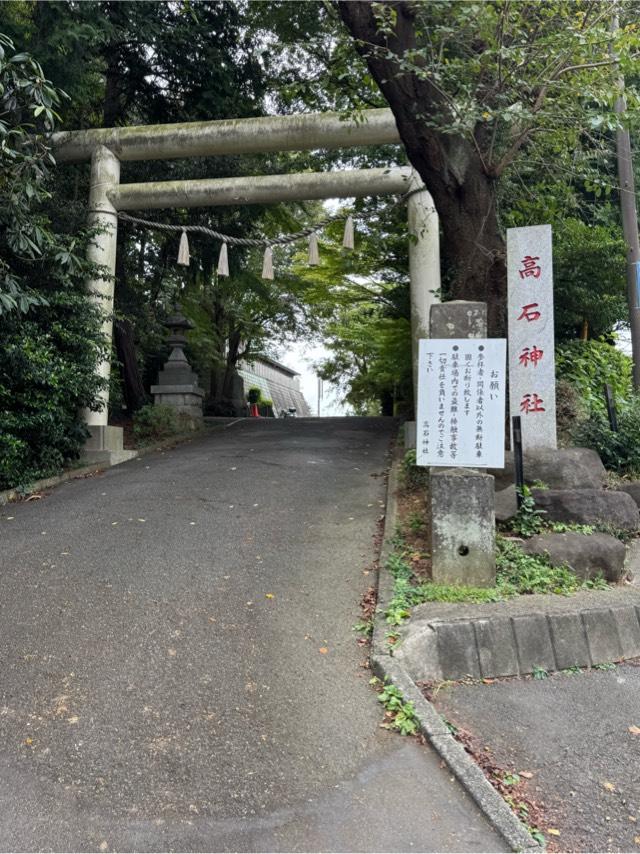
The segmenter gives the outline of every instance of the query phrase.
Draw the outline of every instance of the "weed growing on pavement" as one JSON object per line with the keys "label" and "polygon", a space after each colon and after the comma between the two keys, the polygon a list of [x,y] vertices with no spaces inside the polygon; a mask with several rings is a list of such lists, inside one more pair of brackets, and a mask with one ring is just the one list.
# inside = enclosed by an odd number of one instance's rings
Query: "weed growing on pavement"
{"label": "weed growing on pavement", "polygon": [[[401,691],[392,684],[384,684],[378,698],[385,708],[387,721],[382,726],[388,729],[396,730],[403,735],[414,735],[417,731],[417,721],[413,703],[404,701]],[[374,684],[379,684],[379,680],[370,680]]]}
{"label": "weed growing on pavement", "polygon": [[541,667],[534,667],[532,671],[532,675],[534,679],[538,680],[542,680],[548,678],[549,674],[547,670]]}
{"label": "weed growing on pavement", "polygon": [[616,669],[616,664],[612,662],[608,663],[603,663],[594,665],[594,669],[605,671],[610,671]]}
{"label": "weed growing on pavement", "polygon": [[425,521],[422,515],[414,511],[409,517],[407,521],[407,525],[411,532],[415,534],[419,534],[423,529],[425,525]]}
{"label": "weed growing on pavement", "polygon": [[352,630],[365,637],[371,637],[373,630],[374,625],[372,618],[355,624],[352,628]]}

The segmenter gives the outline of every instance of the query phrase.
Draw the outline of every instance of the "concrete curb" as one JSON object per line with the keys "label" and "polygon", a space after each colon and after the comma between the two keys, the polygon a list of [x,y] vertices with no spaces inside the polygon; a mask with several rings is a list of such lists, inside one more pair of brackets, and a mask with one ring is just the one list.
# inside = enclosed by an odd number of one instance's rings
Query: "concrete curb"
{"label": "concrete curb", "polygon": [[391,682],[402,692],[405,701],[412,702],[420,730],[451,770],[465,790],[475,802],[491,824],[514,851],[540,852],[544,850],[531,836],[525,827],[489,782],[482,771],[462,746],[453,736],[435,707],[424,697],[408,673],[392,656],[386,640],[386,627],[384,612],[393,592],[393,579],[385,566],[392,549],[391,540],[395,532],[397,521],[396,491],[398,487],[400,462],[405,448],[396,448],[389,473],[387,492],[387,506],[378,580],[378,604],[374,618],[374,627],[372,637],[371,668],[378,678]]}

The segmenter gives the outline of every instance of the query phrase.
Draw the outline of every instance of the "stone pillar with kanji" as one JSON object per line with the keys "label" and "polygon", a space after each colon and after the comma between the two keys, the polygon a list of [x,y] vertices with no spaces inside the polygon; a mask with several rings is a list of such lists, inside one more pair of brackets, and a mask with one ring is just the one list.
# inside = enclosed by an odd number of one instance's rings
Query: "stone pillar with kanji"
{"label": "stone pillar with kanji", "polygon": [[557,449],[556,422],[556,389],[554,347],[554,323],[551,225],[507,229],[508,305],[509,395],[511,416],[521,415],[523,449],[540,448]]}

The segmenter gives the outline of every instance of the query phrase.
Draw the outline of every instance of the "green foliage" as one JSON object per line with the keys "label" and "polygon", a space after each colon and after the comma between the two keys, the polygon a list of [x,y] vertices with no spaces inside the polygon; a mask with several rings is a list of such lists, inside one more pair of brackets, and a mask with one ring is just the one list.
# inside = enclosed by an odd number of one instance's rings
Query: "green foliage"
{"label": "green foliage", "polygon": [[410,702],[405,703],[401,691],[392,684],[385,684],[378,698],[390,715],[391,721],[382,725],[386,728],[395,730],[404,735],[414,735],[417,731],[417,721],[413,704]]}
{"label": "green foliage", "polygon": [[95,374],[95,364],[104,353],[98,310],[88,302],[84,292],[84,281],[95,270],[85,261],[87,246],[93,235],[79,228],[71,238],[45,213],[53,161],[43,132],[52,130],[61,95],[46,79],[40,65],[26,53],[16,53],[8,38],[0,35],[0,488],[13,487],[57,473],[66,462],[77,458],[88,431],[79,418],[81,408],[95,408],[104,383]]}
{"label": "green foliage", "polygon": [[553,567],[546,556],[526,555],[515,541],[502,537],[498,537],[496,558],[497,578],[497,587],[507,595],[519,594],[550,593],[561,595],[568,595],[582,589],[607,589],[607,584],[602,577],[582,582],[568,566]]}
{"label": "green foliage", "polygon": [[554,318],[557,341],[572,339],[585,332],[594,340],[603,335],[610,335],[619,323],[629,319],[626,298],[626,268],[625,245],[619,224],[601,225],[586,223],[573,218],[564,218],[554,223]]}
{"label": "green foliage", "polygon": [[429,471],[427,467],[416,465],[416,452],[414,448],[406,452],[403,458],[401,466],[401,476],[404,487],[410,490],[417,489],[426,488],[429,481]]}
{"label": "green foliage", "polygon": [[532,675],[535,680],[542,680],[548,678],[549,674],[547,670],[541,667],[534,667],[532,671]]}
{"label": "green foliage", "polygon": [[631,395],[631,359],[615,347],[603,341],[583,341],[576,340],[556,346],[556,376],[564,382],[570,384],[577,392],[587,415],[594,413],[606,415],[606,406],[604,392],[604,384],[610,384],[618,407],[624,407]]}
{"label": "green foliage", "polygon": [[364,637],[372,637],[374,624],[372,619],[368,620],[359,622],[353,626],[353,630]]}
{"label": "green foliage", "polygon": [[255,387],[253,387],[248,390],[247,397],[249,404],[253,405],[255,404],[259,404],[261,400],[262,393],[260,389]]}
{"label": "green foliage", "polygon": [[415,534],[418,534],[422,532],[425,526],[425,520],[420,513],[414,512],[408,517],[407,524],[411,532]]}
{"label": "green foliage", "polygon": [[544,526],[544,519],[545,511],[536,510],[534,498],[529,487],[525,485],[519,490],[521,497],[521,503],[517,513],[514,518],[510,521],[510,527],[513,532],[524,537],[530,537],[540,532]]}
{"label": "green foliage", "polygon": [[401,625],[411,614],[412,607],[428,602],[473,603],[496,602],[518,595],[537,593],[552,593],[560,595],[568,595],[582,589],[607,589],[607,582],[601,577],[586,581],[580,580],[569,567],[552,567],[547,557],[526,555],[514,540],[498,536],[496,559],[496,586],[487,588],[443,585],[428,582],[420,584],[413,583],[413,572],[402,547],[389,556],[386,567],[394,578],[393,595],[385,612],[386,623],[395,626]]}
{"label": "green foliage", "polygon": [[38,211],[38,206],[50,196],[45,184],[53,161],[43,133],[53,130],[56,114],[54,108],[58,105],[61,95],[46,78],[38,62],[28,54],[16,51],[10,39],[0,34],[0,316],[14,309],[25,314],[31,306],[44,304],[46,300],[31,287],[28,271],[30,264],[55,258],[58,263],[64,259],[56,257],[56,248],[62,253],[62,247],[56,247],[48,222]]}
{"label": "green foliage", "polygon": [[94,406],[102,382],[95,376],[95,362],[100,352],[100,343],[96,313],[82,293],[61,290],[47,292],[47,306],[32,307],[26,316],[13,311],[0,319],[0,488],[9,488],[57,473],[66,461],[76,459],[88,432],[79,419],[79,409]]}
{"label": "green foliage", "polygon": [[188,416],[178,412],[174,407],[164,404],[156,405],[150,404],[140,408],[135,414],[133,420],[133,429],[136,439],[143,444],[170,437],[181,433],[188,432],[193,429],[192,421]]}
{"label": "green foliage", "polygon": [[576,425],[573,434],[574,443],[580,446],[592,448],[598,453],[607,469],[623,475],[640,476],[640,396],[633,395],[617,410],[618,432],[614,432],[610,429],[608,418],[600,410],[594,410],[591,418]]}

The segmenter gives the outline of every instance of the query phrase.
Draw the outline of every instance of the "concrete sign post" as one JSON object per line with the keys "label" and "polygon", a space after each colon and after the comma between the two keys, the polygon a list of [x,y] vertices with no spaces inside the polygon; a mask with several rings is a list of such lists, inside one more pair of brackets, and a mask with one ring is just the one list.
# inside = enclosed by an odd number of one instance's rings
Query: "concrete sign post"
{"label": "concrete sign post", "polygon": [[507,229],[508,299],[509,386],[511,416],[521,416],[523,449],[557,447],[556,418],[552,252],[551,225]]}
{"label": "concrete sign post", "polygon": [[504,455],[506,363],[506,341],[502,339],[455,338],[420,340],[416,456],[418,465],[443,467],[504,468]]}

